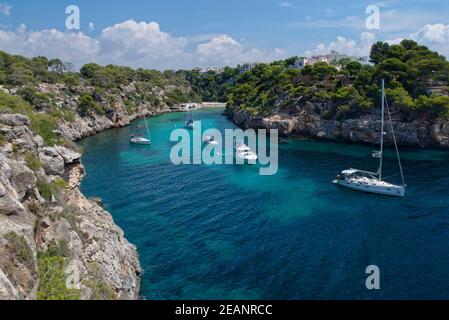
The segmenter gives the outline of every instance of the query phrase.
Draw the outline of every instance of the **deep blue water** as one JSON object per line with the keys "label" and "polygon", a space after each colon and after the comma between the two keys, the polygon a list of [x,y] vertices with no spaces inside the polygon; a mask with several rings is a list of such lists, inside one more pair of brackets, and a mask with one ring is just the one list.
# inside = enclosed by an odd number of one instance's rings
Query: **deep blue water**
{"label": "deep blue water", "polygon": [[[109,131],[84,140],[81,144],[85,152],[83,160],[88,174],[81,188],[87,196],[100,196],[117,223],[124,229],[128,239],[138,247],[144,272],[141,295],[148,299],[402,299],[449,298],[449,153],[444,151],[402,150],[403,163],[409,188],[404,199],[360,193],[335,186],[330,182],[338,171],[351,167],[376,170],[376,161],[370,157],[372,147],[306,140],[288,140],[279,146],[280,169],[276,176],[260,176],[257,167],[241,166],[171,165],[169,153],[173,143],[168,140],[172,130],[183,125],[190,115],[178,113],[159,116],[149,120],[153,141],[152,146],[133,146],[128,143],[129,134],[140,130],[136,121],[129,127]],[[195,112],[195,120],[202,120],[203,127],[236,128],[216,110]],[[381,272],[381,291],[368,291],[365,287],[366,267],[372,264],[378,265]],[[387,176],[396,173],[394,153],[390,151],[386,160]]]}

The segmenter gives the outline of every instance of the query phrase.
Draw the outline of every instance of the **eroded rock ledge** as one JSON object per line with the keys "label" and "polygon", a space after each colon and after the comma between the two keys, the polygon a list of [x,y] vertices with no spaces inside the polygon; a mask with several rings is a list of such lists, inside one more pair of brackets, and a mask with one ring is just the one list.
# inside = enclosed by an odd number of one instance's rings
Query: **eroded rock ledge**
{"label": "eroded rock ledge", "polygon": [[[266,129],[278,129],[281,136],[287,136],[313,138],[333,141],[370,144],[378,144],[380,135],[380,122],[379,115],[367,115],[359,118],[340,120],[329,120],[323,119],[320,115],[315,112],[316,107],[309,103],[293,114],[284,114],[280,113],[265,117],[254,117],[242,110],[237,110],[234,108],[227,108],[227,115],[239,126],[243,128]],[[426,148],[434,148],[449,149],[449,121],[437,120],[431,122],[424,120],[416,120],[407,122],[393,116],[393,125],[398,143],[399,145]],[[391,135],[386,135],[386,144],[393,144]]]}

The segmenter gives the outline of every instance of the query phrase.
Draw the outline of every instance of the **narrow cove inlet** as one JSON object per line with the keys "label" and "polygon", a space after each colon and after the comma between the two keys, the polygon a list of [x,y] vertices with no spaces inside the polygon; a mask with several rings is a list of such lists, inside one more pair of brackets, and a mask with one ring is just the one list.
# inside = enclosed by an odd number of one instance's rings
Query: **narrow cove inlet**
{"label": "narrow cove inlet", "polygon": [[[87,174],[82,185],[82,192],[88,197],[100,197],[117,224],[125,231],[126,238],[137,247],[143,269],[141,295],[144,299],[389,299],[446,298],[449,291],[449,252],[446,247],[449,240],[449,197],[446,191],[449,179],[449,152],[401,148],[402,163],[408,183],[407,195],[402,199],[363,193],[335,186],[332,181],[341,169],[352,167],[376,170],[377,162],[371,157],[373,147],[308,140],[285,139],[279,146],[279,168],[276,175],[260,176],[257,166],[201,165],[173,165],[170,160],[170,151],[174,144],[169,138],[173,130],[182,127],[191,116],[187,113],[170,113],[147,119],[151,134],[151,146],[129,144],[130,135],[144,131],[144,120],[135,121],[128,127],[107,131],[80,141],[84,154],[82,159]],[[195,121],[201,121],[203,130],[214,128],[222,131],[237,127],[217,109],[207,109],[193,112]],[[381,285],[384,290],[370,291],[366,289],[366,267],[374,264],[382,270]],[[395,150],[385,150],[385,176],[398,180]]]}

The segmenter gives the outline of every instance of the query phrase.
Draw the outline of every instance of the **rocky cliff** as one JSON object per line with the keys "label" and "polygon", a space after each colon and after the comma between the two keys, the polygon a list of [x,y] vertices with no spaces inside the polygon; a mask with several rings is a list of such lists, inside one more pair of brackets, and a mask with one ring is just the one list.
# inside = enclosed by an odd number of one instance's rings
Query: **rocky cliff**
{"label": "rocky cliff", "polygon": [[[318,107],[311,103],[307,103],[294,111],[286,113],[278,112],[267,117],[252,116],[243,110],[227,107],[227,114],[237,125],[244,128],[265,129],[278,129],[281,136],[303,137],[345,142],[369,144],[378,144],[380,135],[380,112],[375,111],[358,118],[339,120],[327,120],[317,112]],[[421,119],[410,121],[405,120],[401,117],[393,114],[392,118],[393,126],[398,144],[405,146],[440,148],[449,149],[449,122],[441,119],[432,121]],[[386,144],[393,144],[392,135],[388,134],[386,138]],[[387,126],[386,131],[390,134],[391,128]]]}
{"label": "rocky cliff", "polygon": [[[141,270],[136,248],[125,239],[123,232],[114,222],[110,214],[99,205],[99,201],[86,199],[78,188],[85,173],[81,162],[81,154],[74,150],[63,146],[46,147],[42,138],[31,131],[29,117],[17,114],[0,114],[0,299],[137,299],[139,294],[140,276]],[[112,119],[106,116],[85,118],[76,117],[72,122],[61,122],[59,127],[61,135],[75,140],[112,127],[124,125],[139,115],[154,112],[144,110],[127,117],[118,115]]]}

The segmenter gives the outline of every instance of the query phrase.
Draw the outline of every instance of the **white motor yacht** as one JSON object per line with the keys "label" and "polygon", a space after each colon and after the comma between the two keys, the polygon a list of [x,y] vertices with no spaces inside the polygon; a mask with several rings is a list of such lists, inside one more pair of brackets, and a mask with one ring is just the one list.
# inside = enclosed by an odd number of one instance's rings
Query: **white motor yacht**
{"label": "white motor yacht", "polygon": [[247,162],[247,163],[252,165],[255,164],[258,159],[258,156],[252,150],[252,149],[242,142],[235,144],[235,155],[236,159],[239,159]]}

